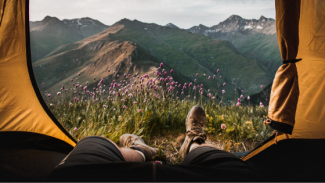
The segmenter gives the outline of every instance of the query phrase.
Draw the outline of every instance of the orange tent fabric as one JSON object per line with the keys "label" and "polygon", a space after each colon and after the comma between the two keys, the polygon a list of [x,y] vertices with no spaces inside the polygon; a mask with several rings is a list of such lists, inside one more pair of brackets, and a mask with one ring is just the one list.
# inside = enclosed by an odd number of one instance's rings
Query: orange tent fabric
{"label": "orange tent fabric", "polygon": [[282,59],[284,63],[278,70],[275,76],[272,87],[268,112],[268,116],[271,120],[270,126],[276,130],[280,131],[285,133],[292,134],[292,130],[295,123],[295,116],[299,93],[297,71],[295,63],[286,63],[286,61],[295,61],[298,50],[299,40],[299,36],[298,34],[299,30],[300,6],[300,0],[292,0],[282,1],[278,0],[275,1],[276,7],[276,25],[278,41]]}
{"label": "orange tent fabric", "polygon": [[19,1],[15,0],[2,0],[0,3],[0,76],[1,80],[0,85],[0,132],[30,132],[52,137],[63,141],[75,147],[76,141],[63,129],[61,125],[54,121],[45,110],[46,106],[41,104],[40,100],[42,100],[33,87],[37,87],[32,81],[32,69],[28,68],[28,58],[27,54],[30,54],[29,45],[28,46],[29,41],[26,37],[29,32],[29,23],[28,19],[25,15],[29,8],[24,0]]}
{"label": "orange tent fabric", "polygon": [[[325,11],[325,1],[321,0],[295,1],[284,1],[276,0],[276,13],[277,21],[286,21],[280,17],[293,16],[293,20],[288,18],[288,25],[296,23],[288,27],[277,22],[277,27],[280,47],[283,60],[288,59],[301,58],[301,62],[285,64],[279,68],[286,81],[291,77],[291,83],[283,84],[283,91],[280,86],[273,86],[272,91],[276,92],[284,98],[275,98],[271,99],[270,103],[274,102],[274,106],[270,106],[271,113],[276,115],[283,119],[288,119],[285,123],[290,125],[294,125],[290,139],[325,139],[325,91]],[[263,151],[274,145],[274,141],[270,140],[241,159],[246,161]],[[296,22],[297,18],[297,13],[288,14],[290,6],[286,6],[285,3],[292,3],[296,6],[295,2],[299,2],[300,9],[299,18],[299,22]],[[284,107],[279,110],[275,109],[281,101]],[[286,140],[285,135],[279,135],[278,141]],[[280,29],[292,30],[292,35],[290,32],[286,33]],[[294,101],[299,91],[299,97],[295,108],[296,101]],[[280,112],[287,114],[280,116]],[[297,8],[291,6],[296,12]],[[293,35],[298,32],[298,37]],[[294,97],[290,98],[292,92]],[[295,27],[299,28],[295,32]],[[299,37],[299,43],[297,40]],[[286,86],[291,86],[291,88]],[[285,110],[286,108],[289,112]]]}

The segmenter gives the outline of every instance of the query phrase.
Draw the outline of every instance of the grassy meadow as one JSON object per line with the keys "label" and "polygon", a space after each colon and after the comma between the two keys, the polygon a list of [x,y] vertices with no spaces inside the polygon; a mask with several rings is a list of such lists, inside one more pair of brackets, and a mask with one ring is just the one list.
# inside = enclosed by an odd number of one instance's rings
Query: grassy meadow
{"label": "grassy meadow", "polygon": [[[95,135],[102,136],[110,139],[117,143],[120,136],[125,133],[131,133],[141,136],[147,144],[161,149],[165,152],[161,160],[166,163],[172,164],[182,162],[178,152],[185,134],[185,121],[187,114],[191,107],[197,104],[202,106],[206,111],[207,122],[205,131],[208,137],[207,143],[214,144],[221,149],[231,152],[239,152],[251,150],[268,137],[273,131],[267,126],[263,126],[263,121],[267,116],[267,107],[261,103],[259,106],[251,105],[247,105],[243,103],[244,98],[250,98],[247,96],[243,96],[241,91],[234,90],[229,92],[235,92],[241,97],[234,99],[227,98],[225,87],[226,83],[220,83],[219,76],[207,76],[199,73],[196,75],[203,75],[209,85],[207,86],[196,80],[190,83],[179,83],[172,78],[172,71],[167,71],[163,70],[163,65],[157,69],[156,77],[150,77],[146,74],[142,76],[137,75],[133,76],[126,74],[120,76],[115,73],[115,79],[120,81],[104,81],[103,79],[93,78],[96,82],[98,81],[97,87],[88,88],[86,83],[78,83],[78,80],[72,79],[70,83],[64,85],[55,93],[46,93],[45,99],[50,109],[57,119],[64,127],[75,139],[79,140],[86,136]],[[223,95],[218,94],[221,90]]]}

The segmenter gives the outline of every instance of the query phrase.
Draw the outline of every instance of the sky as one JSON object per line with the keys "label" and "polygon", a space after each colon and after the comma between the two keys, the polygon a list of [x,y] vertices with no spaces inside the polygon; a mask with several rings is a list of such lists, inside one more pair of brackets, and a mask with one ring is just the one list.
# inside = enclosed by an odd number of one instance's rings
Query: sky
{"label": "sky", "polygon": [[155,23],[161,25],[172,23],[181,28],[187,29],[193,26],[201,24],[209,27],[217,24],[223,21],[233,14],[238,15],[246,19],[259,19],[261,15],[266,17],[275,19],[275,5],[274,0],[30,0],[30,21],[40,21],[47,15],[61,19],[59,20],[87,17],[95,19],[107,25],[111,25],[124,18],[132,20],[136,19],[139,21],[149,23]]}

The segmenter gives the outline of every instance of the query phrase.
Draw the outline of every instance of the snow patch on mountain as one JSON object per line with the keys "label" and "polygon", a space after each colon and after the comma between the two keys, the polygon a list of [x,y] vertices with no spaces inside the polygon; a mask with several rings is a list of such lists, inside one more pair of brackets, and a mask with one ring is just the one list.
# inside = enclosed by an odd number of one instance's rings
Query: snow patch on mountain
{"label": "snow patch on mountain", "polygon": [[174,28],[181,29],[175,25],[171,23],[169,23],[165,25],[165,27]]}
{"label": "snow patch on mountain", "polygon": [[229,33],[233,34],[237,32],[247,35],[249,34],[258,33],[256,32],[267,34],[275,34],[276,32],[275,24],[275,20],[270,18],[266,18],[263,16],[260,17],[260,19],[244,19],[241,17],[237,15],[232,15],[224,21],[218,24],[211,27],[207,27],[203,25],[200,24],[199,26],[194,26],[186,30],[192,33],[202,34],[205,35],[214,37],[220,35],[221,33],[224,34]]}

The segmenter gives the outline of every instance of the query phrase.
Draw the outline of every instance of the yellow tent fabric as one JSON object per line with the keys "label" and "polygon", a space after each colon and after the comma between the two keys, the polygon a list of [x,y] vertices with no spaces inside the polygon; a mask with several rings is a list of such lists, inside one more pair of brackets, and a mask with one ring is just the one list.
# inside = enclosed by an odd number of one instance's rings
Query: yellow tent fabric
{"label": "yellow tent fabric", "polygon": [[303,58],[303,61],[297,63],[298,82],[300,93],[296,114],[296,123],[293,130],[293,134],[292,138],[319,139],[325,139],[325,100],[324,96],[325,92],[325,21],[325,1],[321,0],[309,0],[301,2],[301,9],[299,31],[300,44],[298,50],[297,58]]}
{"label": "yellow tent fabric", "polygon": [[[302,61],[295,63],[297,70],[298,83],[299,91],[299,95],[295,117],[295,123],[292,134],[289,139],[325,139],[325,96],[324,98],[325,90],[325,10],[325,1],[321,0],[306,0],[300,2],[299,37],[299,43],[297,57],[302,59]],[[246,161],[253,157],[264,150],[274,145],[274,141],[271,140],[241,159]],[[286,16],[284,12],[289,10],[286,8],[280,8],[276,5],[277,15]],[[285,135],[278,136],[278,141],[285,140]],[[291,56],[285,59],[293,59],[294,55]],[[285,45],[289,47],[291,45]]]}
{"label": "yellow tent fabric", "polygon": [[29,132],[41,134],[59,139],[75,147],[75,142],[62,131],[53,121],[48,115],[41,104],[36,94],[31,81],[27,63],[26,48],[26,31],[25,27],[29,22],[25,20],[26,6],[26,0],[1,0],[0,3],[0,76],[1,80],[0,85],[0,132]]}
{"label": "yellow tent fabric", "polygon": [[[272,87],[268,112],[268,116],[271,120],[289,125],[294,126],[295,122],[295,115],[296,109],[299,93],[298,84],[297,71],[295,63],[286,63],[280,66],[275,76]],[[300,0],[294,0],[280,1],[275,1],[276,7],[276,25],[278,41],[283,62],[284,61],[292,60],[296,59],[297,51],[298,51],[299,37],[298,32],[299,28],[300,6]],[[269,124],[273,127],[274,127],[274,124]],[[292,129],[291,127],[290,133],[291,134]],[[281,131],[285,132],[284,130]]]}

